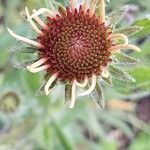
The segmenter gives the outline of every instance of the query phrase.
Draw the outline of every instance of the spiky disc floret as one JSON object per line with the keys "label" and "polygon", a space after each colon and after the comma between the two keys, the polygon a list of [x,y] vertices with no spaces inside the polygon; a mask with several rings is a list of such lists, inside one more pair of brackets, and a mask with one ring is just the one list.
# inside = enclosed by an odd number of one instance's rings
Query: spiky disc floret
{"label": "spiky disc floret", "polygon": [[84,13],[81,5],[78,12],[76,8],[73,14],[68,7],[66,10],[66,14],[60,11],[60,15],[57,14],[55,18],[47,17],[47,24],[48,28],[42,30],[43,34],[37,37],[38,42],[42,44],[44,47],[39,49],[39,54],[41,58],[47,58],[47,61],[44,63],[52,66],[48,69],[48,73],[53,74],[58,72],[58,77],[62,81],[67,80],[72,81],[75,79],[80,82],[80,81],[84,80],[85,76],[90,77],[92,76],[92,74],[100,75],[102,71],[102,68],[106,66],[111,59],[110,58],[111,53],[107,50],[112,46],[112,42],[107,38],[111,33],[109,28],[104,23],[100,23],[100,21],[95,15],[91,16],[89,8],[86,13]]}

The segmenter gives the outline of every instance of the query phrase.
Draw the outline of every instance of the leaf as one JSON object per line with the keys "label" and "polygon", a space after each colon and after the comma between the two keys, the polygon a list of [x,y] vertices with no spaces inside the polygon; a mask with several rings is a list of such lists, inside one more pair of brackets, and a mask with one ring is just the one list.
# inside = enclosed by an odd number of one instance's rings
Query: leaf
{"label": "leaf", "polygon": [[[45,94],[44,88],[47,82],[46,80],[40,87],[35,94],[37,96],[41,96]],[[56,80],[51,84],[52,85],[48,88],[51,89],[57,84],[57,80]]]}
{"label": "leaf", "polygon": [[27,66],[30,65],[36,61],[34,60],[32,61],[30,61],[18,64],[14,64],[14,68],[19,69],[26,69]]}
{"label": "leaf", "polygon": [[11,53],[34,53],[38,50],[36,48],[32,47],[18,47],[14,48],[8,51]]}
{"label": "leaf", "polygon": [[150,136],[149,135],[142,132],[140,132],[136,138],[134,140],[129,147],[129,150],[146,150],[150,148]]}
{"label": "leaf", "polygon": [[127,55],[122,53],[117,53],[119,54],[115,55],[114,60],[116,63],[123,64],[134,64],[139,62],[139,60],[131,57]]}
{"label": "leaf", "polygon": [[149,35],[150,35],[150,18],[143,18],[145,19],[138,20],[132,24],[135,26],[143,27],[143,28],[140,32],[135,34],[134,36],[137,37],[143,37]]}
{"label": "leaf", "polygon": [[132,137],[133,135],[133,133],[131,127],[128,125],[130,124],[128,124],[121,119],[117,117],[112,114],[111,113],[111,112],[104,110],[100,116],[99,114],[99,119],[104,123],[109,124],[114,127],[121,129],[128,137]]}
{"label": "leaf", "polygon": [[54,121],[55,122],[53,122],[56,133],[61,143],[65,150],[73,150],[74,149],[72,144],[71,144],[70,140],[65,134],[60,126]]}
{"label": "leaf", "polygon": [[135,82],[135,79],[129,75],[125,72],[116,67],[112,65],[111,64],[108,68],[109,71],[112,76],[117,79],[120,80],[128,82]]}
{"label": "leaf", "polygon": [[141,66],[143,67],[138,67],[134,69],[133,68],[130,72],[130,74],[136,78],[136,83],[139,84],[144,83],[150,81],[150,68],[149,67],[145,67]]}
{"label": "leaf", "polygon": [[70,102],[71,95],[72,85],[68,84],[66,84],[65,87],[65,103],[68,104],[66,103]]}
{"label": "leaf", "polygon": [[101,87],[100,83],[97,82],[95,88],[91,94],[91,97],[97,102],[98,106],[101,106],[99,107],[103,109],[104,107],[105,109],[105,100],[104,99],[102,85]]}
{"label": "leaf", "polygon": [[131,36],[135,34],[135,33],[139,33],[143,28],[144,27],[135,26],[131,26],[126,28],[122,28],[120,29],[115,31],[115,33],[120,33],[124,34],[128,36]]}
{"label": "leaf", "polygon": [[109,84],[111,87],[113,85],[111,76],[107,77],[109,78],[102,77],[102,80]]}
{"label": "leaf", "polygon": [[37,123],[37,116],[34,114],[29,114],[31,115],[27,117],[22,121],[18,124],[18,122],[16,125],[12,126],[12,128],[8,131],[3,134],[1,134],[0,139],[0,143],[6,143],[6,142],[10,144],[10,143],[14,143],[16,140],[20,140],[25,138],[27,135],[27,134],[31,133],[32,130]]}
{"label": "leaf", "polygon": [[109,19],[109,24],[113,27],[111,28],[115,28],[118,23],[123,17],[127,9],[127,7],[122,7],[121,9],[113,11],[108,17]]}
{"label": "leaf", "polygon": [[50,142],[50,139],[51,137],[49,124],[46,122],[44,123],[43,124],[43,134],[44,140],[46,143],[47,144],[51,143]]}

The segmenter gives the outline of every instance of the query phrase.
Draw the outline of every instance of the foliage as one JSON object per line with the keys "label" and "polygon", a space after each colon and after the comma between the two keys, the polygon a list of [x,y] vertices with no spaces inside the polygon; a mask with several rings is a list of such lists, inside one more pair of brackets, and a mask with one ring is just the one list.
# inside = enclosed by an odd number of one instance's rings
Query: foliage
{"label": "foliage", "polygon": [[[132,25],[130,29],[125,26],[121,30],[119,24],[115,25],[119,29],[116,31],[122,30],[122,33],[127,32],[134,43],[139,44],[142,52],[138,54],[130,52],[117,54],[113,59],[116,61],[117,67],[109,66],[109,70],[112,75],[117,75],[120,81],[115,80],[112,84],[110,79],[103,79],[106,83],[97,88],[93,96],[96,96],[100,94],[102,103],[103,101],[103,93],[106,97],[106,109],[101,109],[93,103],[89,102],[89,98],[80,99],[73,110],[68,110],[64,103],[64,98],[59,95],[63,95],[62,90],[63,86],[58,86],[52,90],[53,95],[47,96],[42,95],[36,96],[35,94],[40,84],[41,75],[37,74],[32,74],[26,71],[27,70],[14,69],[14,65],[17,64],[16,68],[24,68],[26,63],[22,66],[17,62],[20,58],[18,51],[23,50],[21,46],[6,32],[6,27],[11,26],[16,33],[27,36],[32,36],[31,29],[26,25],[27,23],[21,18],[21,12],[25,6],[29,6],[30,10],[34,8],[47,7],[58,7],[58,3],[53,5],[54,1],[40,0],[42,1],[32,0],[23,1],[19,0],[8,0],[4,1],[0,1],[0,19],[3,15],[3,26],[0,20],[0,106],[0,149],[12,149],[12,144],[14,149],[35,150],[39,149],[43,150],[60,149],[72,150],[73,149],[93,149],[97,150],[102,149],[108,149],[113,150],[117,149],[117,140],[109,141],[108,135],[112,127],[121,130],[128,138],[133,138],[134,134],[134,129],[140,129],[142,132],[131,145],[128,149],[146,149],[150,146],[146,143],[150,143],[149,135],[145,134],[149,132],[149,125],[137,118],[135,107],[130,110],[122,107],[124,104],[125,99],[135,100],[133,96],[137,95],[138,99],[142,95],[149,94],[150,88],[150,67],[149,69],[150,57],[149,43],[150,27],[149,9],[150,4],[149,0],[143,0],[143,4],[140,0],[132,0],[127,4],[135,4],[138,8],[137,13],[130,14],[130,12],[126,12],[126,16],[122,18],[123,24]],[[110,0],[108,11],[127,3],[127,1],[123,1]],[[4,96],[11,92],[15,93],[17,95],[17,99],[8,96],[5,102]],[[110,105],[114,99],[117,99],[117,104],[121,104],[121,108],[118,106]],[[60,3],[67,6],[68,4],[68,0],[56,0]],[[127,67],[127,72],[129,72],[130,76],[120,70],[123,67]],[[24,54],[22,59],[25,63],[30,56]],[[121,80],[130,80],[134,81],[133,78],[137,81],[129,84]],[[134,19],[134,21],[128,19],[127,15],[131,15]],[[131,34],[132,32],[140,29],[140,33]],[[14,56],[17,50],[17,60]],[[115,73],[119,68],[119,75]],[[8,107],[10,103],[14,107]],[[136,100],[133,105],[137,105]],[[130,67],[131,63],[135,66]],[[15,48],[11,46],[15,44]],[[131,58],[136,56],[136,59]],[[64,93],[64,96],[69,96]],[[32,58],[35,57],[33,53]],[[143,148],[139,146],[144,145]],[[30,51],[33,52],[34,48]],[[114,86],[108,87],[113,84]],[[110,21],[114,21],[112,18]]]}

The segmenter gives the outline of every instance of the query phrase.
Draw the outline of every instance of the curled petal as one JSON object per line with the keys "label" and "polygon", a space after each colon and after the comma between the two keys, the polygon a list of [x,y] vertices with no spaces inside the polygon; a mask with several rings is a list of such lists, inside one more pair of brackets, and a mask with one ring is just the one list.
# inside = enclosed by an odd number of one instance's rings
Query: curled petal
{"label": "curled petal", "polygon": [[44,8],[42,8],[38,10],[33,14],[32,14],[28,20],[29,20],[44,13],[47,13],[49,15],[47,16],[54,17],[57,15],[52,11],[51,10]]}
{"label": "curled petal", "polygon": [[53,82],[57,79],[58,73],[56,73],[52,75],[46,84],[44,88],[45,90],[46,95],[48,95],[50,92],[49,88]]}
{"label": "curled petal", "polygon": [[32,45],[38,47],[39,48],[44,46],[42,45],[41,44],[37,42],[26,38],[18,35],[13,32],[13,31],[8,28],[7,27],[8,32],[15,38],[18,40],[19,40],[30,45]]}
{"label": "curled petal", "polygon": [[117,53],[119,50],[124,49],[131,49],[137,52],[141,52],[140,48],[139,48],[135,46],[130,44],[126,45],[119,44],[121,45],[114,46],[109,49],[110,52],[113,53]]}
{"label": "curled petal", "polygon": [[[40,30],[38,28],[32,20],[33,19],[28,20],[34,30],[39,34],[43,34],[44,33]],[[26,15],[27,15],[27,19],[29,19],[30,18],[30,15],[27,7],[25,7]]]}
{"label": "curled petal", "polygon": [[35,68],[30,66],[27,66],[27,68],[30,72],[35,73],[48,69],[50,66],[48,65],[43,65],[43,66]]}
{"label": "curled petal", "polygon": [[71,101],[69,107],[69,108],[73,109],[71,108],[74,108],[75,102],[75,95],[76,87],[76,83],[74,81],[72,85],[71,97]]}
{"label": "curled petal", "polygon": [[47,58],[43,58],[39,60],[32,64],[31,67],[34,68],[38,67],[44,63],[48,60]]}
{"label": "curled petal", "polygon": [[80,83],[76,81],[78,80],[73,81],[75,82],[77,86],[82,87],[82,88],[86,86],[88,82],[88,78],[86,76],[83,83]]}
{"label": "curled petal", "polygon": [[96,76],[97,75],[93,74],[91,79],[92,81],[91,80],[91,84],[90,88],[82,93],[78,94],[80,96],[85,96],[91,93],[94,89],[96,85]]}
{"label": "curled petal", "polygon": [[114,40],[112,39],[116,40],[120,39],[124,40],[125,43],[123,44],[127,45],[128,43],[128,37],[126,35],[122,34],[118,34],[120,33],[116,34],[113,34],[108,37],[110,40]]}
{"label": "curled petal", "polygon": [[[41,27],[45,28],[48,28],[48,26],[37,16],[33,18],[35,19],[35,20]],[[33,9],[33,13],[36,13],[36,9]]]}

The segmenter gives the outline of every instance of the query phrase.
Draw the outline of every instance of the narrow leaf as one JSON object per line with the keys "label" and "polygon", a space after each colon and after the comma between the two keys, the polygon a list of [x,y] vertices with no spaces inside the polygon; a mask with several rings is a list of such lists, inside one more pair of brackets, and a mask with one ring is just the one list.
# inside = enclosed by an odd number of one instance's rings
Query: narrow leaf
{"label": "narrow leaf", "polygon": [[124,34],[128,36],[131,36],[135,34],[136,33],[140,32],[143,28],[144,27],[134,26],[129,26],[131,27],[123,28],[119,29],[114,32],[116,33],[120,33]]}
{"label": "narrow leaf", "polygon": [[100,82],[99,84],[97,81],[96,86],[92,93],[91,92],[91,97],[97,102],[98,106],[101,106],[99,107],[103,109],[104,107],[105,109],[105,100],[104,99],[102,85],[101,87]]}
{"label": "narrow leaf", "polygon": [[36,61],[34,60],[32,61],[28,61],[23,63],[17,64],[14,65],[14,68],[19,69],[24,69],[29,65],[30,65]]}
{"label": "narrow leaf", "polygon": [[139,62],[139,60],[131,57],[122,53],[117,53],[119,54],[115,55],[114,60],[116,63],[125,64],[134,64]]}
{"label": "narrow leaf", "polygon": [[115,78],[119,80],[120,80],[128,82],[135,82],[135,79],[129,75],[125,72],[116,67],[112,65],[111,64],[108,68],[111,75]]}
{"label": "narrow leaf", "polygon": [[[35,94],[37,96],[41,96],[45,94],[44,88],[47,82],[46,80],[40,87]],[[50,89],[51,89],[56,85],[57,81],[56,79],[51,85],[49,88]]]}
{"label": "narrow leaf", "polygon": [[34,53],[38,50],[36,48],[32,47],[18,47],[14,48],[8,51],[11,53]]}
{"label": "narrow leaf", "polygon": [[114,85],[112,83],[112,79],[110,75],[108,78],[102,77],[103,82],[104,81],[111,86]]}
{"label": "narrow leaf", "polygon": [[65,102],[66,104],[70,102],[71,94],[72,85],[68,84],[66,84],[65,87]]}
{"label": "narrow leaf", "polygon": [[65,150],[73,150],[74,149],[72,144],[71,144],[70,140],[65,134],[60,126],[54,121],[54,123],[53,121],[54,126],[57,136],[59,139],[62,145]]}
{"label": "narrow leaf", "polygon": [[127,11],[127,7],[122,7],[121,9],[113,11],[108,17],[109,19],[109,24],[113,27],[111,28],[115,28],[118,23],[123,17],[126,11]]}

